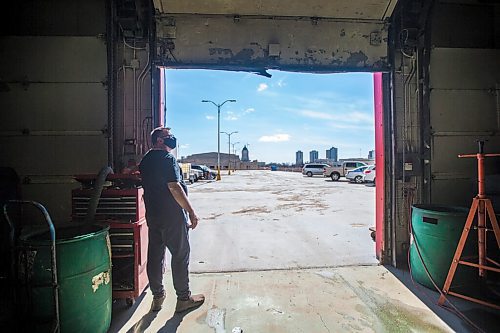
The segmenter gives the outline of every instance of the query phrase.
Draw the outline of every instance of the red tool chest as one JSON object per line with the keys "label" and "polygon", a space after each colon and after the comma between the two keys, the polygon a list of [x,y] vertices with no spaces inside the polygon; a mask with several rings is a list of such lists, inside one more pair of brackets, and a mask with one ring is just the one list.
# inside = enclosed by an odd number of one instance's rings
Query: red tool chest
{"label": "red tool chest", "polygon": [[128,305],[133,305],[135,298],[139,297],[146,287],[148,283],[147,270],[146,272],[147,256],[148,230],[145,219],[132,223],[109,222],[112,259],[112,272],[113,298],[126,299]]}
{"label": "red tool chest", "polygon": [[[147,263],[148,230],[145,218],[145,208],[143,198],[143,190],[140,185],[140,179],[137,175],[109,174],[106,179],[107,183],[101,192],[95,214],[95,221],[109,225],[110,244],[111,248],[113,299],[125,299],[129,306],[133,305],[136,298],[140,296],[148,284],[148,280],[146,268]],[[72,190],[72,208],[73,220],[78,221],[84,220],[87,214],[91,199],[95,192],[94,185],[97,175],[82,175],[74,177],[82,184],[80,189]]]}

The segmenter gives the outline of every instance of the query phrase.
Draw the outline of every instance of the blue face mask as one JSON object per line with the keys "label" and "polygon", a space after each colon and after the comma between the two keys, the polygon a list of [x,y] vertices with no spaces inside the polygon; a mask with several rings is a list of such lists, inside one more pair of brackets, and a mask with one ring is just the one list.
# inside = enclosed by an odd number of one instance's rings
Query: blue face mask
{"label": "blue face mask", "polygon": [[177,141],[175,137],[173,136],[169,136],[171,137],[167,137],[163,138],[163,141],[166,146],[172,149],[175,149],[177,145]]}

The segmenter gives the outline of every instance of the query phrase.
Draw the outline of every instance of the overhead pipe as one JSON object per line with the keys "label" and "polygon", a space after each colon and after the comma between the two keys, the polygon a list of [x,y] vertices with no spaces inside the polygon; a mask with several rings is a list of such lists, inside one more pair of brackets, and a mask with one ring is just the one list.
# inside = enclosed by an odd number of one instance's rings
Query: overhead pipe
{"label": "overhead pipe", "polygon": [[145,143],[142,135],[144,121],[140,121],[143,113],[142,106],[142,88],[144,84],[144,80],[147,75],[148,70],[150,65],[150,60],[149,53],[146,48],[147,60],[147,62],[145,66],[139,75],[137,79],[138,93],[138,106],[137,123],[141,122],[141,139],[140,144],[138,140],[139,147],[139,151],[142,155],[143,151],[144,153],[143,148]]}
{"label": "overhead pipe", "polygon": [[[126,71],[128,70],[132,70],[132,66],[129,66],[123,65],[119,68],[118,75],[120,71],[123,71],[123,85],[122,89],[123,99],[122,111],[123,123],[121,127],[121,128],[122,156],[124,153],[123,143],[125,138],[125,116],[127,111],[126,104],[127,106],[126,97],[127,97],[126,90],[126,84],[127,80]],[[124,53],[124,59],[125,57],[125,51]]]}
{"label": "overhead pipe", "polygon": [[[135,66],[131,66],[133,73],[133,104],[132,121],[132,125],[133,129],[132,129],[134,144],[134,153],[137,154],[137,148],[139,140],[138,139],[138,129],[137,131],[139,121],[138,110],[138,99],[139,101],[138,92],[138,84],[137,69]],[[136,43],[136,39],[134,37],[134,44],[133,46],[127,43],[124,36],[123,41],[124,47],[130,48],[133,52],[133,56],[132,60],[137,60],[137,51],[144,50],[148,49],[145,47],[137,47],[135,43]]]}

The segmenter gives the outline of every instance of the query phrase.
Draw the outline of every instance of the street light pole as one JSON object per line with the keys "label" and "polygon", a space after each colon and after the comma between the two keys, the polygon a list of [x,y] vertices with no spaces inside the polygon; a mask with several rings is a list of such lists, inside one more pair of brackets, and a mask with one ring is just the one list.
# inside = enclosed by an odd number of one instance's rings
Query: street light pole
{"label": "street light pole", "polygon": [[228,133],[223,131],[219,133],[223,133],[227,135],[228,135],[228,141],[229,139],[228,146],[228,175],[231,175],[230,159],[231,147],[231,135],[237,133],[238,133],[238,131],[234,131],[230,133]]}
{"label": "street light pole", "polygon": [[[236,155],[235,145],[241,143],[239,142],[234,142],[236,143],[232,143],[233,153],[234,154]],[[233,173],[235,172],[236,160],[233,164]]]}
{"label": "street light pole", "polygon": [[217,165],[217,176],[216,180],[221,180],[220,171],[220,108],[227,102],[236,102],[236,100],[232,99],[234,100],[225,100],[222,104],[218,104],[210,100],[202,100],[201,102],[207,103],[207,102],[211,103],[217,107],[218,111],[218,131],[217,129],[218,135],[218,155],[217,160],[218,158]]}

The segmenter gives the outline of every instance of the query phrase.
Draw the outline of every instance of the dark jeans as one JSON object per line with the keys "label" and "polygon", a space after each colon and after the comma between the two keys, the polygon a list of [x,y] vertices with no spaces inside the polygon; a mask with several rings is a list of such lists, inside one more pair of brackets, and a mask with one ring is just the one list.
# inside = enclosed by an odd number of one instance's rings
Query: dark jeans
{"label": "dark jeans", "polygon": [[177,298],[184,300],[190,297],[188,269],[190,252],[189,240],[186,216],[167,217],[162,219],[148,219],[149,236],[148,253],[147,272],[151,289],[154,296],[163,295],[165,292],[163,284],[163,274],[165,270],[165,251],[167,247],[171,254],[171,265],[173,284],[176,291]]}

